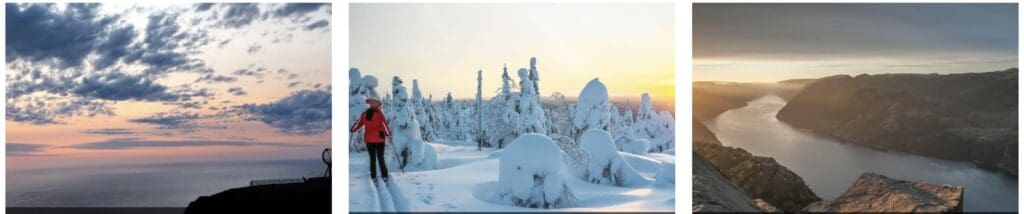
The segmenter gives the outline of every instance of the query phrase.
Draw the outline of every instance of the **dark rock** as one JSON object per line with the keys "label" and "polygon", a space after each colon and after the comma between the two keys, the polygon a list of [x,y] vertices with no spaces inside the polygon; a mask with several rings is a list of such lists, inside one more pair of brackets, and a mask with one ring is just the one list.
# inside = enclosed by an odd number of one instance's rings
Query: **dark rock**
{"label": "dark rock", "polygon": [[841,75],[818,79],[808,85],[789,101],[777,115],[778,119],[798,128],[833,137],[845,142],[886,150],[894,150],[945,159],[975,162],[984,167],[997,169],[1017,176],[1017,92],[1017,68],[1004,71],[981,73],[953,74],[895,74],[847,76]]}
{"label": "dark rock", "polygon": [[741,190],[734,184],[717,168],[708,162],[699,155],[694,153],[692,158],[693,162],[693,186],[692,193],[693,199],[692,212],[696,213],[701,212],[759,212],[757,205]]}
{"label": "dark rock", "polygon": [[756,156],[742,149],[706,143],[694,143],[694,151],[719,169],[732,181],[740,187],[750,198],[759,198],[784,211],[790,212],[799,211],[812,202],[821,200],[806,184],[801,177],[776,162],[773,158]]}
{"label": "dark rock", "polygon": [[210,196],[202,196],[189,204],[185,211],[186,214],[201,213],[331,213],[331,182],[329,177],[318,177],[308,179],[302,183],[260,185],[230,189]]}
{"label": "dark rock", "polygon": [[810,205],[804,210],[810,212],[920,212],[927,213],[950,212],[962,212],[964,188],[959,186],[941,185],[930,184],[922,182],[914,182],[898,180],[872,173],[864,173],[840,196],[834,200],[817,202]]}

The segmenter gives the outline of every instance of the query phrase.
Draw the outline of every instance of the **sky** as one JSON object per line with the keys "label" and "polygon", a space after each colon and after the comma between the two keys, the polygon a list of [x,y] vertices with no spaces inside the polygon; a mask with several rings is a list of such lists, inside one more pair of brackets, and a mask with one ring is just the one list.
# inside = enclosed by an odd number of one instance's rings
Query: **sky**
{"label": "sky", "polygon": [[803,78],[817,78],[839,74],[924,73],[955,73],[1000,71],[1018,66],[1018,13],[1016,4],[996,4],[694,4],[693,12],[694,81],[776,82],[781,80]]}
{"label": "sky", "polygon": [[6,4],[6,128],[7,168],[14,169],[116,164],[318,158],[321,150],[330,146],[331,29],[330,4]]}
{"label": "sky", "polygon": [[674,84],[675,72],[674,9],[671,4],[351,4],[350,9],[350,66],[359,69],[362,74],[376,76],[380,81],[378,91],[389,91],[393,76],[400,76],[410,89],[413,78],[417,80],[424,96],[432,95],[435,101],[442,99],[449,91],[455,99],[475,98],[477,71],[483,70],[483,95],[486,99],[493,96],[501,85],[501,74],[504,64],[508,67],[509,75],[515,79],[520,68],[529,68],[530,57],[536,57],[540,92],[545,97],[557,91],[568,97],[576,97],[589,80],[598,78],[608,87],[611,98],[630,98],[634,104],[639,102],[642,93],[649,92],[655,102],[664,101],[674,103]]}

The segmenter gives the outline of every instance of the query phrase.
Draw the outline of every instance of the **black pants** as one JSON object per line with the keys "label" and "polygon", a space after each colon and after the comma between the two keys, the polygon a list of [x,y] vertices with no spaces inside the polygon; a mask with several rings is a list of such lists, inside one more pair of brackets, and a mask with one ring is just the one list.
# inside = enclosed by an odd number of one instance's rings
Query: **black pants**
{"label": "black pants", "polygon": [[377,178],[376,173],[377,164],[379,164],[381,173],[384,178],[388,178],[388,174],[387,167],[384,156],[385,147],[385,143],[367,143],[366,145],[368,150],[370,163],[370,174],[371,178]]}

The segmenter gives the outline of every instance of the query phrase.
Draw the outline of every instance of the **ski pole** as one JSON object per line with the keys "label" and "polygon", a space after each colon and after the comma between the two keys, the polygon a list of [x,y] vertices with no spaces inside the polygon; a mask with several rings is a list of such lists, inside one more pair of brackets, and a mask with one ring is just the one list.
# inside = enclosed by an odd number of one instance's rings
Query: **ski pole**
{"label": "ski pole", "polygon": [[389,136],[388,135],[386,144],[387,144],[391,145],[393,153],[397,163],[399,164],[399,167],[403,174],[405,173],[404,169],[404,165],[405,165],[401,160],[397,152],[397,150],[394,146],[392,142],[392,137]]}

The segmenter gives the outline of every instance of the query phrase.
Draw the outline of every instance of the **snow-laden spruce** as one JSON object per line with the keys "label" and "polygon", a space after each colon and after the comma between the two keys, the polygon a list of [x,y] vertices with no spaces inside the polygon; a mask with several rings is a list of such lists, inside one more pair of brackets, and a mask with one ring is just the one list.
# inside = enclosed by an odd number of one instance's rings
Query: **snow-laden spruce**
{"label": "snow-laden spruce", "polygon": [[531,72],[526,69],[521,69],[517,71],[520,78],[521,90],[519,94],[520,98],[518,103],[519,109],[520,120],[517,124],[517,134],[532,133],[536,133],[547,134],[547,130],[544,126],[545,116],[540,101],[540,97],[537,91],[534,91],[537,89],[531,74]]}
{"label": "snow-laden spruce", "polygon": [[[349,101],[349,126],[353,125],[360,116],[369,106],[365,101],[367,98],[379,99],[376,89],[378,83],[376,78],[370,75],[362,76],[360,72],[357,68],[351,68],[349,75],[350,80],[349,91],[350,100]],[[349,149],[354,152],[365,151],[366,149],[363,139],[363,130],[359,130],[359,131],[350,135]]]}
{"label": "snow-laden spruce", "polygon": [[640,175],[615,149],[612,138],[608,132],[600,129],[590,129],[583,133],[580,139],[580,145],[587,154],[589,162],[588,170],[585,177],[589,181],[593,183],[604,184],[608,184],[618,186],[637,187],[650,184],[652,181]]}
{"label": "snow-laden spruce", "polygon": [[611,108],[607,88],[597,77],[587,83],[585,87],[581,91],[578,97],[576,108],[576,112],[574,120],[574,125],[577,135],[581,134],[584,130],[597,129],[608,131],[611,122],[610,113]]}
{"label": "snow-laden spruce", "polygon": [[562,156],[559,149],[551,139],[543,135],[533,133],[523,135],[515,139],[506,146],[501,154],[499,166],[499,196],[517,206],[536,208],[563,208],[573,206],[577,200],[568,186],[562,173]]}
{"label": "snow-laden spruce", "polygon": [[398,163],[391,162],[408,170],[427,170],[434,169],[437,164],[437,154],[433,147],[426,144],[421,138],[420,125],[417,119],[405,87],[402,85],[402,81],[398,76],[394,76],[392,83],[392,91],[388,105],[384,110],[389,114],[389,127],[392,132],[391,142],[394,146],[398,153]]}
{"label": "snow-laden spruce", "polygon": [[654,110],[651,98],[647,93],[642,94],[640,107],[637,116],[634,128],[636,132],[634,135],[636,139],[647,139],[650,143],[650,152],[662,152],[674,147],[674,125],[667,125],[662,121],[667,120],[674,124],[674,120],[670,113],[663,111],[661,115]]}

